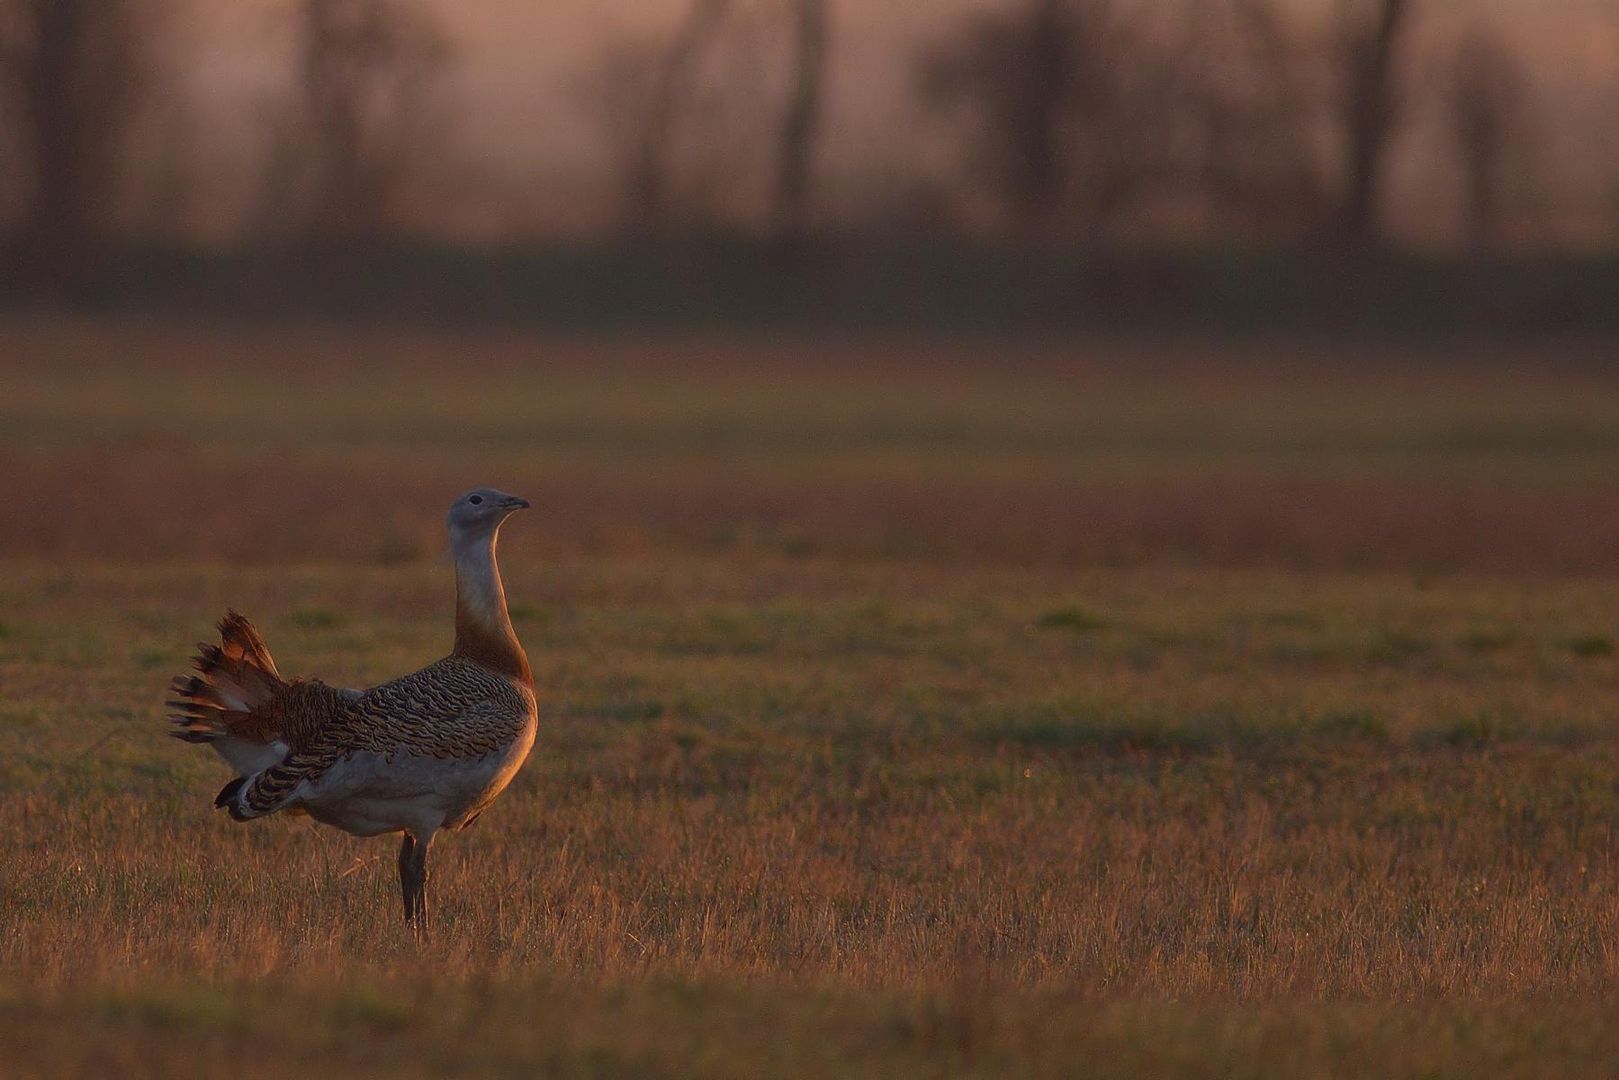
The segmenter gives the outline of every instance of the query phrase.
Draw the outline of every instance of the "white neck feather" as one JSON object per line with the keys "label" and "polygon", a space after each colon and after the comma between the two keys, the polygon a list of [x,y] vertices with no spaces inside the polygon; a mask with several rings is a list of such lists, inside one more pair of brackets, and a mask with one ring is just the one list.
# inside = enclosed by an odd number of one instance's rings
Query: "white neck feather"
{"label": "white neck feather", "polygon": [[508,627],[512,624],[505,605],[505,588],[500,583],[500,568],[495,561],[495,538],[493,534],[480,538],[463,538],[455,542],[455,595],[468,612],[490,628]]}
{"label": "white neck feather", "polygon": [[484,536],[463,536],[454,538],[452,550],[456,571],[458,605],[490,631],[508,632],[512,629],[503,586],[496,559],[497,532]]}

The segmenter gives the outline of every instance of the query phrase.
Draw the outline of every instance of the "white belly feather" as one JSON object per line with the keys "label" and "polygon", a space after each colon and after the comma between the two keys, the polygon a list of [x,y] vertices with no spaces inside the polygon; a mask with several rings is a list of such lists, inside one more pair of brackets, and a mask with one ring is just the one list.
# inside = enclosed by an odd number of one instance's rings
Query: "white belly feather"
{"label": "white belly feather", "polygon": [[407,829],[422,835],[442,827],[457,827],[501,792],[525,760],[535,736],[532,722],[522,736],[500,751],[473,758],[438,758],[399,752],[389,755],[368,751],[359,751],[327,768],[318,779],[302,784],[292,800],[317,820],[357,835],[367,836]]}

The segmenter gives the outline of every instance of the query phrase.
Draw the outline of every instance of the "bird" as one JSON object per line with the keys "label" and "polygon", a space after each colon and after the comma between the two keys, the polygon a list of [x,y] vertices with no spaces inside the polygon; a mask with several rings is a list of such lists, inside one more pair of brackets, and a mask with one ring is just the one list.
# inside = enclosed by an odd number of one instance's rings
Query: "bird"
{"label": "bird", "polygon": [[486,486],[466,492],[451,505],[447,523],[456,581],[455,636],[450,654],[411,674],[362,690],[333,687],[318,680],[282,677],[260,633],[248,619],[230,609],[218,624],[220,644],[200,643],[192,663],[196,673],[177,676],[170,685],[171,736],[213,748],[237,773],[213,802],[238,823],[281,813],[306,814],[315,821],[364,838],[402,832],[397,868],[405,919],[420,940],[428,934],[427,857],[437,833],[470,825],[508,785],[527,758],[536,738],[537,708],[532,668],[512,624],[496,556],[500,528],[511,515],[530,506],[529,501]]}

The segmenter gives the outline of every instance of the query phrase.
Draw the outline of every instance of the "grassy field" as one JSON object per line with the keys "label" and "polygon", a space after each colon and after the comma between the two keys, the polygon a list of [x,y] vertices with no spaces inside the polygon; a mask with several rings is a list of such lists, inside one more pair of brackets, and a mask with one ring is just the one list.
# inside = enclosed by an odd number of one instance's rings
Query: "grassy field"
{"label": "grassy field", "polygon": [[[507,338],[25,322],[0,332],[0,1071],[7,1075],[363,1073],[630,1076],[1573,1076],[1619,1071],[1619,738],[1619,378],[1579,351],[1478,357],[1156,347],[563,343]],[[357,686],[419,666],[447,648],[452,581],[439,532],[449,500],[479,482],[533,498],[503,540],[508,589],[541,687],[542,731],[530,763],[489,815],[435,849],[436,937],[418,950],[397,919],[392,847],[281,819],[237,827],[208,807],[227,771],[213,756],[162,737],[162,687],[227,604],[256,618],[284,670]]]}

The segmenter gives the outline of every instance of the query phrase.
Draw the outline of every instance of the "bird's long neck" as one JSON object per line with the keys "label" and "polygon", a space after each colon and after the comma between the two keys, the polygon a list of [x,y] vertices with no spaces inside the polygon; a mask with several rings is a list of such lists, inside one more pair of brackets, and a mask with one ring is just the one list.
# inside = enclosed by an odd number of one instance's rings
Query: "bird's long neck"
{"label": "bird's long neck", "polygon": [[459,539],[453,545],[457,587],[456,630],[454,654],[532,685],[532,672],[526,655],[513,628],[496,559],[496,533],[484,537]]}

